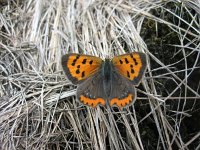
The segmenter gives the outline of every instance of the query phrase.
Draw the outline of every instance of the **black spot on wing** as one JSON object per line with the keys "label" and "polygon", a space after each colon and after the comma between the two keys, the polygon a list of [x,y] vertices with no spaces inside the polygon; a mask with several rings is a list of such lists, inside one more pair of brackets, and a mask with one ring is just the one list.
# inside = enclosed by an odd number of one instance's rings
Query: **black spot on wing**
{"label": "black spot on wing", "polygon": [[134,69],[131,69],[131,73],[134,74]]}
{"label": "black spot on wing", "polygon": [[130,54],[130,55],[133,60],[136,66],[138,63],[134,57],[133,54]]}
{"label": "black spot on wing", "polygon": [[77,60],[79,59],[80,55],[77,55],[75,59],[73,61],[71,65],[74,66],[75,66]]}
{"label": "black spot on wing", "polygon": [[83,59],[82,64],[86,64],[87,59]]}
{"label": "black spot on wing", "polygon": [[127,73],[128,78],[130,78],[130,74],[128,70]]}
{"label": "black spot on wing", "polygon": [[127,58],[125,58],[125,63],[128,64],[129,62]]}
{"label": "black spot on wing", "polygon": [[85,71],[83,71],[81,76],[83,77],[81,78],[85,77]]}
{"label": "black spot on wing", "polygon": [[90,60],[89,64],[92,65],[93,61],[94,60]]}
{"label": "black spot on wing", "polygon": [[134,57],[133,60],[135,63],[135,65],[138,65],[138,63]]}
{"label": "black spot on wing", "polygon": [[134,58],[132,53],[131,55],[130,53],[131,58],[133,59]]}
{"label": "black spot on wing", "polygon": [[123,62],[120,58],[119,62],[120,60],[120,64],[123,64]]}
{"label": "black spot on wing", "polygon": [[78,68],[76,71],[76,74],[79,74],[80,72],[80,70]]}

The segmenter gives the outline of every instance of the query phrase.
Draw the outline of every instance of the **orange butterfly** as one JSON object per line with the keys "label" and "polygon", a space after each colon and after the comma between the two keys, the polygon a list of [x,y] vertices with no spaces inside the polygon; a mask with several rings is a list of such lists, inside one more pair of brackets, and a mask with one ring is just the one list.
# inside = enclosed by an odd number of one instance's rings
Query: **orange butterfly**
{"label": "orange butterfly", "polygon": [[78,84],[77,93],[78,98],[83,104],[88,105],[95,108],[98,104],[106,105],[104,104],[109,103],[110,106],[117,105],[120,109],[130,104],[135,100],[136,96],[135,86],[138,85],[146,69],[147,63],[146,58],[146,54],[137,52],[122,55],[114,57],[111,61],[110,59],[105,59],[105,61],[98,57],[88,55],[84,55],[72,53],[73,54],[67,54],[62,57],[62,66],[67,76],[72,83],[76,85]]}

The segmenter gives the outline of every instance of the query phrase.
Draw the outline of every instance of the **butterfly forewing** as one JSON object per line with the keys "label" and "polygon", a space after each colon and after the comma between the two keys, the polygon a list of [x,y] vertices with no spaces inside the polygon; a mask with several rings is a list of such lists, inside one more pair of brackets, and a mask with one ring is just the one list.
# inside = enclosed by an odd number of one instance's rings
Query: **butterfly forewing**
{"label": "butterfly forewing", "polygon": [[147,64],[146,59],[146,54],[143,53],[133,52],[134,53],[126,54],[114,57],[112,60],[113,64],[115,67],[115,68],[119,73],[121,75],[129,80],[131,80],[134,85],[138,85],[146,69]]}
{"label": "butterfly forewing", "polygon": [[74,84],[78,84],[98,71],[102,64],[102,59],[99,58],[94,56],[85,55],[81,55],[72,53],[73,54],[67,54],[62,57],[62,66],[66,74],[70,81]]}

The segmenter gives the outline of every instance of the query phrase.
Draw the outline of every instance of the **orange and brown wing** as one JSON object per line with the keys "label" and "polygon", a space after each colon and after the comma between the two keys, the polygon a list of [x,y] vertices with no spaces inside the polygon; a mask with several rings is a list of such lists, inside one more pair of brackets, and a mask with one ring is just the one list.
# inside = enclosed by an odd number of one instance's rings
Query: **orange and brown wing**
{"label": "orange and brown wing", "polygon": [[103,88],[103,78],[102,74],[97,72],[92,76],[89,78],[85,80],[78,86],[77,91],[77,97],[80,101],[82,103],[85,105],[87,105],[94,108],[95,107],[100,104],[101,105],[105,105],[106,103],[106,96]]}
{"label": "orange and brown wing", "polygon": [[115,68],[119,73],[119,74],[123,76],[129,80],[131,80],[131,81],[134,85],[138,85],[145,71],[147,66],[146,55],[147,54],[136,52],[132,52],[134,53],[126,54],[114,57],[112,60],[113,64],[114,64]]}
{"label": "orange and brown wing", "polygon": [[73,84],[77,84],[81,83],[81,82],[95,73],[99,70],[102,64],[102,59],[94,56],[86,55],[82,55],[73,53],[71,54],[67,54],[62,57],[62,65],[63,69],[65,72],[68,78]]}
{"label": "orange and brown wing", "polygon": [[111,93],[108,100],[110,105],[111,106],[115,105],[119,107],[121,109],[133,103],[136,97],[136,92],[135,88],[133,84],[130,80],[128,80],[118,73],[114,71],[112,75],[112,88]]}
{"label": "orange and brown wing", "polygon": [[114,88],[112,89],[112,93],[110,98],[109,101],[110,106],[116,105],[117,106],[121,109],[124,107],[129,105],[133,103],[136,98],[136,93],[134,85],[138,85],[146,69],[147,64],[146,60],[146,56],[144,53],[140,53],[134,52],[133,53],[117,56],[112,59],[112,64],[113,62],[115,72],[114,73],[112,78],[113,80],[113,84],[112,84]]}
{"label": "orange and brown wing", "polygon": [[110,100],[110,106],[116,105],[117,106],[121,109],[124,107],[128,106],[128,105],[132,104],[132,103],[135,99],[136,95],[134,95],[132,93],[128,94],[126,97],[119,99],[121,98],[114,98]]}

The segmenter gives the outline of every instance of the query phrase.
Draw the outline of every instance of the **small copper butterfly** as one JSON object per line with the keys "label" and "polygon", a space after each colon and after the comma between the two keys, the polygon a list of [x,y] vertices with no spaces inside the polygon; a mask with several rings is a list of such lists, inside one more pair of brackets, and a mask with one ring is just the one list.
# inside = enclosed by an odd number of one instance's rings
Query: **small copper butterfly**
{"label": "small copper butterfly", "polygon": [[136,96],[135,86],[137,86],[141,80],[144,73],[146,69],[147,63],[146,58],[146,54],[137,52],[132,53],[126,54],[118,56],[115,56],[112,60],[108,59],[103,60],[98,57],[88,55],[84,55],[72,53],[73,54],[67,54],[62,57],[62,66],[68,78],[73,84],[78,85],[77,92],[77,97],[83,104],[88,105],[95,108],[99,104],[105,105],[108,102],[110,106],[117,105],[120,109],[131,104],[135,100]]}

